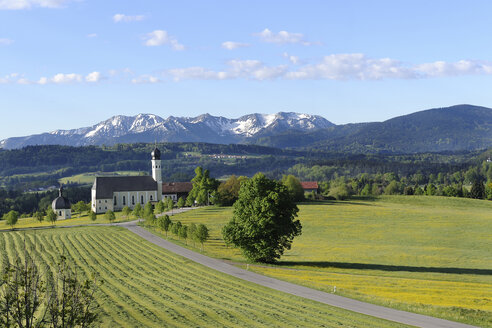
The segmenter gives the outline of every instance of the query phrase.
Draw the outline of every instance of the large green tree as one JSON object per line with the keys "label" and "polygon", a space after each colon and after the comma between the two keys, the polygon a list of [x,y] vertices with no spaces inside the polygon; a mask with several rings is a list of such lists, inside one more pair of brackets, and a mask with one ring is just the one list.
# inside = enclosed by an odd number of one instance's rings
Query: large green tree
{"label": "large green tree", "polygon": [[285,186],[277,181],[266,178],[262,173],[258,173],[251,179],[244,182],[241,186],[238,200],[234,203],[233,218],[223,229],[222,233],[226,242],[240,248],[247,259],[253,261],[270,263],[280,258],[285,249],[290,249],[294,237],[301,234],[302,227],[300,221],[296,219],[298,209],[291,195]]}
{"label": "large green tree", "polygon": [[210,178],[209,170],[205,169],[205,170],[198,166],[195,170],[195,176],[192,180],[193,187],[189,194],[186,202],[189,206],[198,205],[203,205],[208,204],[209,200],[209,195],[213,193],[217,188],[219,183],[216,179]]}
{"label": "large green tree", "polygon": [[304,190],[299,180],[293,175],[284,175],[282,179],[282,183],[286,186],[294,201],[300,201],[304,200]]}

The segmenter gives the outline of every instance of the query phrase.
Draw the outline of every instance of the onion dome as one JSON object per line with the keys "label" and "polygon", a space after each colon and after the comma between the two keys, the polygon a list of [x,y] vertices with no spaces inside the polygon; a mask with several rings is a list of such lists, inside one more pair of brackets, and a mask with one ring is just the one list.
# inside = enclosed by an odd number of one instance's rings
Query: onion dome
{"label": "onion dome", "polygon": [[52,207],[54,210],[71,209],[71,204],[69,200],[62,195],[63,189],[62,185],[61,187],[60,185],[59,193],[59,197],[56,198],[52,203]]}
{"label": "onion dome", "polygon": [[153,160],[160,160],[161,158],[161,154],[160,150],[156,147],[155,148],[152,152],[151,155]]}

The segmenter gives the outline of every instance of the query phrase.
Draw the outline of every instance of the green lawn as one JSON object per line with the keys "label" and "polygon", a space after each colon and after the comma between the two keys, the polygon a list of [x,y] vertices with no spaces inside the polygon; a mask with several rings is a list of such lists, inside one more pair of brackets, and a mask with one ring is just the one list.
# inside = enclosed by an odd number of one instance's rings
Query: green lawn
{"label": "green lawn", "polygon": [[5,232],[0,232],[0,252],[7,252],[10,261],[23,255],[24,240],[38,262],[42,268],[57,261],[62,253],[76,266],[81,274],[88,275],[96,271],[104,281],[95,297],[102,308],[101,322],[97,327],[341,327],[403,327],[401,325],[346,311],[272,290],[234,278],[207,268],[166,251],[119,227],[81,227],[77,228]]}
{"label": "green lawn", "polygon": [[[277,266],[262,266],[250,265],[251,269],[264,274],[326,291],[332,291],[335,285],[339,294],[383,305],[483,326],[492,327],[492,202],[480,200],[418,196],[385,196],[377,199],[358,199],[347,201],[329,201],[321,203],[308,203],[300,205],[299,218],[303,226],[303,234],[296,238],[290,251],[286,252]],[[205,254],[238,262],[245,262],[240,252],[236,249],[226,248],[219,233],[232,214],[231,208],[205,208],[173,216],[184,223],[205,223],[211,230],[211,241],[206,243]]]}

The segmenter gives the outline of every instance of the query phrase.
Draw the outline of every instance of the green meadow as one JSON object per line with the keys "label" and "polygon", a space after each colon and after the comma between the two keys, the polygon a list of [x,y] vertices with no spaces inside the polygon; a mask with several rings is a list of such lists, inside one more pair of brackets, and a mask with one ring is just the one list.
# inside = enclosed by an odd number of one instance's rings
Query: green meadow
{"label": "green meadow", "polygon": [[59,182],[63,184],[69,184],[73,183],[80,184],[93,184],[95,177],[100,176],[108,177],[115,176],[133,176],[141,174],[136,171],[117,171],[115,172],[91,172],[79,174],[59,179]]}
{"label": "green meadow", "polygon": [[403,327],[402,325],[354,313],[272,290],[234,278],[207,268],[173,254],[144,240],[123,228],[98,226],[32,231],[0,232],[0,252],[6,252],[10,261],[23,256],[24,241],[41,268],[56,262],[62,253],[74,264],[81,275],[89,276],[96,272],[103,281],[96,294],[96,299],[101,308],[99,327],[341,327]]}
{"label": "green meadow", "polygon": [[[249,269],[267,275],[329,292],[335,289],[338,294],[395,308],[492,328],[492,201],[455,198],[419,196],[385,196],[377,198],[362,198],[345,201],[331,201],[301,204],[299,215],[303,228],[303,234],[296,238],[292,246],[277,265],[249,265]],[[226,247],[219,232],[232,215],[232,208],[204,208],[177,215],[172,218],[187,223],[205,223],[211,229],[211,240],[206,243],[204,252],[211,256],[235,262],[242,266],[246,263],[239,250]]]}

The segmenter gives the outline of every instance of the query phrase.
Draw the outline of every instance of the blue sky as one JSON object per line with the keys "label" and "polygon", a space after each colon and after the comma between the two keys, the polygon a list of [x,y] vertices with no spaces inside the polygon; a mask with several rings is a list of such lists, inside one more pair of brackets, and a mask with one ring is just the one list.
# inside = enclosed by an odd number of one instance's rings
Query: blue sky
{"label": "blue sky", "polygon": [[492,107],[492,29],[489,18],[492,8],[490,1],[270,1],[210,1],[16,0],[0,0],[0,108],[1,118],[0,139],[54,130],[89,126],[118,114],[153,113],[162,116],[193,116],[206,113],[234,118],[253,112],[269,113],[291,111],[321,115],[337,124],[353,122],[378,121],[424,109],[466,103]]}

